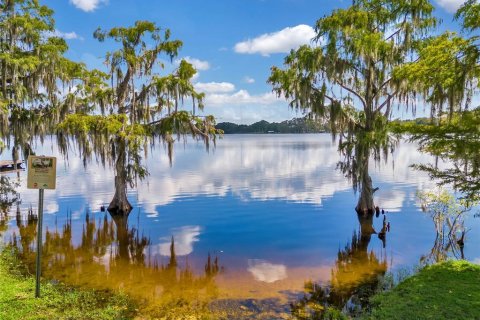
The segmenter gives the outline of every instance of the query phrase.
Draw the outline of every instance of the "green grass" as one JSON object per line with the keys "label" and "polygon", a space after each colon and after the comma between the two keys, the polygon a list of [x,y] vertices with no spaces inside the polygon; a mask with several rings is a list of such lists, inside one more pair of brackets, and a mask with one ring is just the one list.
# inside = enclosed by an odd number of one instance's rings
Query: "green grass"
{"label": "green grass", "polygon": [[464,320],[471,319],[480,319],[480,266],[464,261],[450,261],[426,267],[417,274],[405,280],[390,292],[380,294],[372,298],[373,309],[371,313],[362,319],[400,319],[404,320],[415,319],[460,319]]}
{"label": "green grass", "polygon": [[57,319],[94,320],[129,319],[134,318],[136,312],[134,304],[126,296],[107,292],[80,290],[44,281],[41,288],[41,298],[37,299],[34,297],[35,281],[33,276],[25,276],[23,268],[12,251],[4,248],[0,253],[0,319],[4,320]]}

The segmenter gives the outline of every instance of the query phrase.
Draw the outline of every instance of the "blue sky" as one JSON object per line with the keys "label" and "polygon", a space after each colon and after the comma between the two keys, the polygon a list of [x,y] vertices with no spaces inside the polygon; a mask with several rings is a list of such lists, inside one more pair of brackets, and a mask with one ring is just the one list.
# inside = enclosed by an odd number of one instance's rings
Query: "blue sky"
{"label": "blue sky", "polygon": [[[173,0],[45,0],[41,3],[54,9],[57,26],[57,33],[67,39],[70,48],[68,55],[71,59],[85,62],[90,68],[104,68],[102,63],[106,52],[114,49],[107,43],[100,43],[92,38],[93,31],[99,27],[106,29],[117,26],[130,26],[137,20],[148,20],[156,22],[159,27],[171,29],[173,38],[182,40],[184,44],[178,58],[185,58],[195,65],[199,73],[195,81],[198,90],[206,92],[206,103],[205,114],[214,114],[219,122],[226,121],[249,124],[264,119],[270,121],[281,121],[301,115],[289,110],[285,101],[277,98],[271,91],[271,87],[266,82],[272,66],[280,66],[286,53],[291,49],[308,42],[314,36],[312,27],[317,19],[329,13],[332,9],[349,5],[351,1],[303,0]],[[432,2],[437,6],[436,15],[443,19],[445,28],[456,28],[452,22],[452,13],[461,4],[463,0],[437,0]],[[407,117],[405,113],[397,111],[396,116]]]}

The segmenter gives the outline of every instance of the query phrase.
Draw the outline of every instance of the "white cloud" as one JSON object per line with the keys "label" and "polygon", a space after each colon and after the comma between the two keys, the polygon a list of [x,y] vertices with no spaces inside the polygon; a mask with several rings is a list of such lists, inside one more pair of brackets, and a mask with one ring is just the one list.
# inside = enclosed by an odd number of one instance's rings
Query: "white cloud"
{"label": "white cloud", "polygon": [[253,259],[248,261],[249,266],[248,270],[254,277],[258,281],[269,283],[272,283],[287,278],[287,269],[285,265],[279,264],[273,264],[266,261],[262,260]]}
{"label": "white cloud", "polygon": [[466,1],[464,0],[436,0],[437,3],[448,12],[453,13]]}
{"label": "white cloud", "polygon": [[300,115],[287,106],[287,102],[282,98],[278,98],[274,93],[270,92],[255,94],[251,94],[246,90],[238,90],[238,91],[227,93],[215,92],[217,93],[207,93],[205,99],[205,105],[204,114],[214,114],[219,122],[223,121],[244,124],[249,124],[266,119],[270,121],[281,121],[292,118]]}
{"label": "white cloud", "polygon": [[47,33],[47,36],[50,36],[62,38],[68,40],[78,39],[79,40],[84,40],[83,37],[82,37],[75,33],[77,32],[63,32],[59,30],[54,30],[56,31]]}
{"label": "white cloud", "polygon": [[244,82],[250,84],[251,84],[255,83],[255,79],[252,78],[248,76],[247,76],[245,77],[244,78]]}
{"label": "white cloud", "polygon": [[287,105],[279,103],[280,104],[262,105],[257,104],[255,105],[227,105],[223,107],[206,105],[204,110],[204,114],[214,114],[216,118],[217,122],[231,122],[239,124],[251,124],[258,121],[268,119],[269,122],[279,122],[303,115],[287,107]]}
{"label": "white cloud", "polygon": [[78,8],[84,11],[89,12],[93,11],[98,8],[98,6],[102,3],[107,3],[108,0],[70,0],[71,3]]}
{"label": "white cloud", "polygon": [[65,33],[60,33],[59,36],[65,39],[81,39],[81,37],[80,37],[74,32],[69,32]]}
{"label": "white cloud", "polygon": [[250,95],[248,91],[244,90],[240,90],[232,94],[216,93],[210,94],[206,96],[206,105],[245,105],[258,104],[269,105],[285,101],[282,99],[277,97],[277,95],[271,92],[266,93],[257,95]]}
{"label": "white cloud", "polygon": [[235,90],[235,86],[231,83],[225,82],[213,82],[205,83],[199,82],[195,84],[195,89],[202,92],[209,93],[226,93],[231,92]]}
{"label": "white cloud", "polygon": [[[204,71],[210,69],[210,65],[208,61],[201,60],[196,58],[194,58],[188,56],[183,58],[184,61],[185,60],[191,64],[199,71]],[[182,59],[177,59],[176,61],[175,59],[175,64],[180,64],[180,62]]]}
{"label": "white cloud", "polygon": [[280,31],[262,35],[253,39],[249,39],[243,42],[237,43],[234,48],[236,53],[252,54],[259,53],[264,56],[268,56],[274,53],[287,53],[292,49],[298,48],[301,45],[309,43],[316,34],[313,28],[307,25],[300,25],[293,27],[288,27]]}

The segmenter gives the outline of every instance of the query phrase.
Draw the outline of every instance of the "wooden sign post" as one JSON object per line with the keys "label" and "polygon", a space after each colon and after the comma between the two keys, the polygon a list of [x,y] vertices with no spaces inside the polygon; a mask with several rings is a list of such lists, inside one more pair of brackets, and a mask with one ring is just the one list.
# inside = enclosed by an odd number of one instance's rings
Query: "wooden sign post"
{"label": "wooden sign post", "polygon": [[43,242],[42,236],[43,230],[42,226],[43,222],[43,213],[44,189],[56,189],[56,157],[34,156],[28,156],[28,165],[27,188],[32,189],[39,189],[38,219],[37,240],[36,272],[36,284],[35,297],[40,298],[40,287],[41,265],[42,242]]}

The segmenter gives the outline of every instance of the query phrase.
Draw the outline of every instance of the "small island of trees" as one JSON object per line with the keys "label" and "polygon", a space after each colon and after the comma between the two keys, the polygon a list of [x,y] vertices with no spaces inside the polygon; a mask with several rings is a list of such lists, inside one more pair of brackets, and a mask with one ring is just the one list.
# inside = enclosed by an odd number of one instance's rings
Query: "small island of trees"
{"label": "small island of trees", "polygon": [[241,124],[237,124],[229,122],[221,122],[216,125],[216,128],[222,130],[226,134],[262,133],[321,133],[329,131],[328,125],[325,124],[316,120],[309,119],[308,117],[304,117],[300,118],[295,118],[291,120],[286,120],[278,123],[274,122],[271,123],[265,120],[259,121],[249,125]]}

